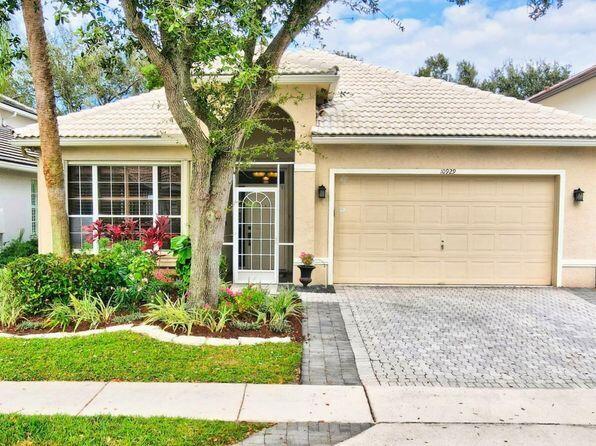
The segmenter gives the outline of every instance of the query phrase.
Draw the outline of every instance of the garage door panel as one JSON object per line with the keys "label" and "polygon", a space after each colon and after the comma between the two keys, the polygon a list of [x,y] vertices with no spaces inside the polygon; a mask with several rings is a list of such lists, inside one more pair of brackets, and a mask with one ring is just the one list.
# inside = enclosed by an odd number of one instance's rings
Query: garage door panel
{"label": "garage door panel", "polygon": [[551,284],[554,213],[554,177],[422,177],[346,175],[338,177],[336,199],[334,253],[334,279],[337,283],[438,284]]}
{"label": "garage door panel", "polygon": [[417,207],[416,222],[421,225],[436,225],[442,223],[442,206],[438,204],[430,204],[428,205],[421,205]]}

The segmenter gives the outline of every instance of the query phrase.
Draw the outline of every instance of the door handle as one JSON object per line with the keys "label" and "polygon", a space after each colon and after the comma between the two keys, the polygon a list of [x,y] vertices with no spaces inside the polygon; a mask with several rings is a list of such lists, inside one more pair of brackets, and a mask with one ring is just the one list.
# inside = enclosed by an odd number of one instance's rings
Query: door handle
{"label": "door handle", "polygon": [[441,240],[441,244],[440,246],[441,250],[444,250],[445,245],[443,244],[445,243],[444,240]]}

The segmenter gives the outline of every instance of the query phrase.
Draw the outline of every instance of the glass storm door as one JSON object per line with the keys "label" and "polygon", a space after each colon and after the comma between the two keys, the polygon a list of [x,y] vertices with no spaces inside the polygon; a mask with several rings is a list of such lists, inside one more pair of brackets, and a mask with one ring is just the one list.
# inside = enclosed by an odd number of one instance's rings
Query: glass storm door
{"label": "glass storm door", "polygon": [[233,278],[235,283],[278,283],[278,209],[277,188],[261,187],[234,187],[233,216],[234,243],[233,248]]}

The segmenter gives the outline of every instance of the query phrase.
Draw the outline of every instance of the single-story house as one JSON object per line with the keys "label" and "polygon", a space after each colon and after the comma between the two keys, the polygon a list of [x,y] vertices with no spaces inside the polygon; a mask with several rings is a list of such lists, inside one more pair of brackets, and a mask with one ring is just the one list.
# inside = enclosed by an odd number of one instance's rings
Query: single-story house
{"label": "single-story house", "polygon": [[529,102],[545,105],[596,119],[596,65],[595,65],[578,73],[528,98]]}
{"label": "single-story house", "polygon": [[5,243],[17,237],[22,232],[25,240],[36,234],[37,228],[37,165],[36,161],[24,155],[21,149],[13,144],[13,129],[17,127],[27,125],[37,121],[35,110],[1,94],[0,97],[0,247]]}
{"label": "single-story house", "polygon": [[[307,251],[316,255],[314,283],[345,284],[426,284],[595,286],[596,266],[596,122],[574,114],[430,78],[420,78],[321,51],[309,50],[286,54],[277,80],[282,93],[300,91],[300,99],[281,104],[278,114],[288,117],[287,135],[312,142],[317,150],[283,155],[274,160],[261,160],[236,171],[224,245],[235,283],[296,281],[298,252]],[[99,217],[112,222],[129,215],[149,224],[156,215],[170,215],[173,232],[188,232],[189,151],[168,110],[163,90],[157,90],[59,118],[67,183],[69,217],[73,247],[81,246],[84,225]],[[39,176],[40,248],[47,253],[51,247],[47,202],[43,178]],[[37,125],[17,130],[19,146],[39,146]]]}

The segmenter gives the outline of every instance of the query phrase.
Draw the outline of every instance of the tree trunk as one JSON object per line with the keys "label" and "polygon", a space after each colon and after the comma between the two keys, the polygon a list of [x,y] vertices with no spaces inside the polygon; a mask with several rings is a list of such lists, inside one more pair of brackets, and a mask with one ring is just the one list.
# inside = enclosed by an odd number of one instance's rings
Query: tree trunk
{"label": "tree trunk", "polygon": [[219,264],[225,229],[226,210],[232,181],[233,163],[217,173],[217,177],[212,179],[210,173],[211,169],[197,161],[193,161],[193,168],[191,187],[189,197],[189,217],[191,248],[192,252],[189,291],[188,295],[189,303],[194,306],[200,306],[207,304],[214,306],[218,303],[218,293],[220,281],[219,272]]}
{"label": "tree trunk", "polygon": [[38,120],[40,132],[41,158],[41,167],[43,171],[50,206],[53,253],[66,258],[70,255],[70,246],[68,222],[66,210],[63,165],[59,137],[53,83],[44,24],[42,5],[39,0],[22,0],[22,12],[28,41],[30,62],[36,98]]}

